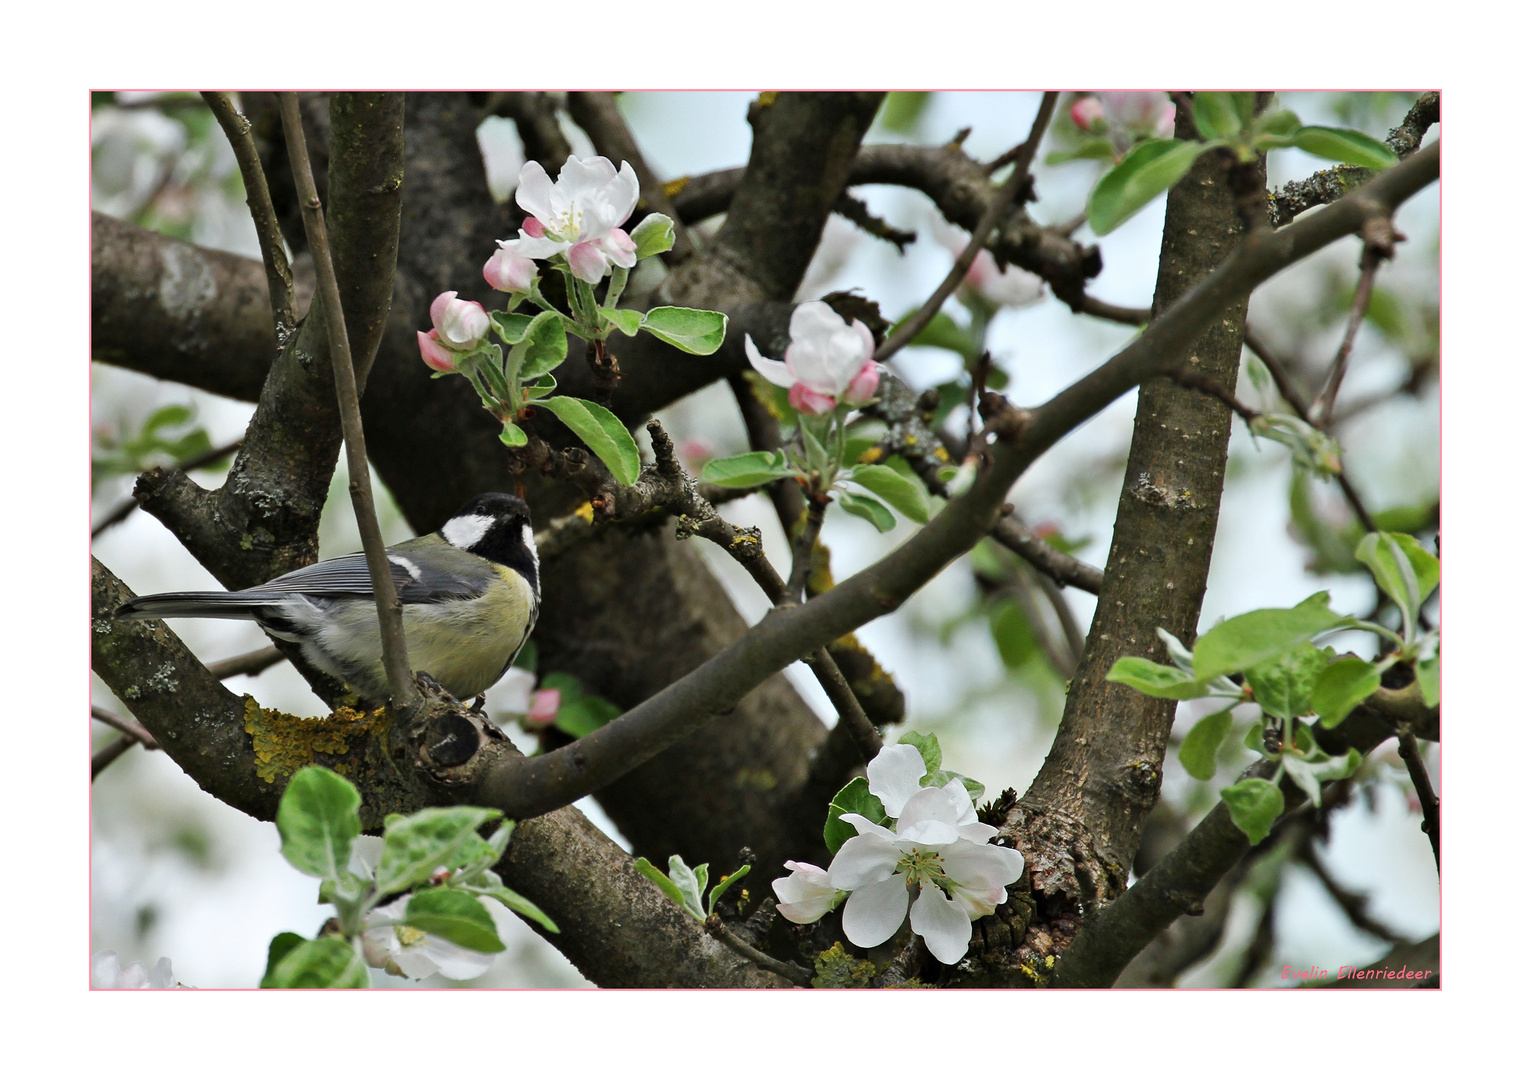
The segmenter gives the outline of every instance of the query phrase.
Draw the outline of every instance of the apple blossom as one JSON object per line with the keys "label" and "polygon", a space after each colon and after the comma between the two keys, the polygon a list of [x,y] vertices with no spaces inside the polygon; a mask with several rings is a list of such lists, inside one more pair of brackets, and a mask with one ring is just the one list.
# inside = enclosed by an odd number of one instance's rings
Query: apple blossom
{"label": "apple blossom", "polygon": [[528,292],[536,277],[536,265],[534,261],[518,254],[508,248],[506,241],[497,241],[499,248],[486,263],[483,269],[484,278],[495,290],[509,293]]}
{"label": "apple blossom", "polygon": [[528,162],[522,167],[515,202],[532,216],[523,225],[518,239],[500,242],[502,246],[527,259],[547,259],[562,254],[576,277],[592,285],[599,283],[613,265],[631,269],[636,263],[636,245],[620,226],[630,217],[638,201],[639,183],[631,164],[623,162],[619,171],[607,158],[598,156],[582,159],[570,154],[554,183],[539,162]]}
{"label": "apple blossom", "polygon": [[840,817],[859,832],[839,849],[828,870],[829,886],[850,892],[841,918],[845,935],[855,946],[872,947],[893,936],[908,916],[912,929],[941,963],[954,964],[967,953],[973,920],[991,913],[1008,898],[1005,887],[1019,878],[1025,866],[1020,852],[987,843],[998,831],[978,821],[971,799],[959,778],[940,788],[924,787],[907,799],[893,831],[852,812]]}
{"label": "apple blossom", "polygon": [[[980,248],[964,279],[964,285],[975,292],[995,308],[1024,306],[1040,300],[1044,295],[1044,282],[1039,276],[1012,265],[1001,271],[994,255],[987,248]],[[964,251],[969,241],[968,233],[945,224],[943,219],[936,218],[934,229],[935,237],[957,258]]]}
{"label": "apple blossom", "polygon": [[1076,127],[1085,132],[1095,132],[1097,124],[1104,126],[1105,116],[1104,110],[1099,99],[1091,95],[1085,95],[1076,99],[1070,109],[1070,116]]}
{"label": "apple blossom", "polygon": [[555,688],[536,691],[532,696],[527,713],[527,723],[537,726],[544,726],[554,722],[561,706],[561,691]]}
{"label": "apple blossom", "polygon": [[802,924],[816,921],[837,906],[845,894],[830,885],[827,871],[813,864],[788,860],[783,865],[792,872],[789,876],[774,880],[771,885],[778,898],[777,911],[790,921]]}
{"label": "apple blossom", "polygon": [[473,352],[481,345],[489,330],[489,318],[482,306],[475,302],[458,299],[455,291],[441,293],[432,303],[430,310],[433,328],[430,332],[416,332],[422,358],[426,364],[435,370],[443,372],[455,372],[462,355]]}
{"label": "apple blossom", "polygon": [[1118,155],[1124,154],[1136,142],[1145,138],[1170,138],[1174,137],[1175,106],[1163,91],[1131,91],[1127,92],[1103,92],[1078,98],[1071,107],[1070,116],[1077,127],[1088,134],[1108,136]]}
{"label": "apple blossom", "polygon": [[752,367],[772,384],[789,389],[789,402],[795,410],[812,415],[824,415],[840,405],[858,406],[872,400],[880,379],[878,364],[872,360],[874,343],[870,330],[857,319],[847,324],[829,305],[821,301],[811,301],[797,306],[789,323],[790,342],[783,361],[763,357],[748,334],[745,339],[745,349]]}
{"label": "apple blossom", "polygon": [[449,979],[460,980],[475,978],[488,970],[494,959],[493,955],[469,949],[403,923],[410,897],[404,896],[389,904],[375,909],[367,915],[362,937],[363,956],[369,966],[383,969],[392,974],[419,979],[439,972]]}

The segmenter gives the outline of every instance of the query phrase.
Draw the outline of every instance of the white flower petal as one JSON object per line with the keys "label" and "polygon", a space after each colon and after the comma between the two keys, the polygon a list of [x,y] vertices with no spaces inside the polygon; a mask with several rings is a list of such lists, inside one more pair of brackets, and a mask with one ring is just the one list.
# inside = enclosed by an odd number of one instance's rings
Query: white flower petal
{"label": "white flower petal", "polygon": [[925,762],[916,747],[906,744],[897,744],[883,748],[867,766],[868,789],[880,799],[888,815],[896,818],[901,815],[908,800],[921,790],[919,784],[926,771]]}
{"label": "white flower petal", "polygon": [[943,964],[954,964],[966,954],[971,936],[971,923],[960,904],[946,897],[939,887],[926,882],[910,909],[911,928],[921,937],[932,954]]}
{"label": "white flower petal", "polygon": [[828,870],[830,883],[839,890],[855,890],[890,877],[903,852],[889,840],[878,835],[860,835],[845,842],[834,857]]}
{"label": "white flower petal", "polygon": [[839,892],[830,885],[827,871],[815,865],[800,862],[788,861],[784,864],[792,872],[790,876],[776,879],[771,885],[778,898],[777,910],[788,920],[802,924],[816,921],[834,908]]}
{"label": "white flower petal", "polygon": [[552,199],[554,185],[541,164],[535,161],[529,161],[521,168],[515,198],[518,206],[545,224],[554,218]]}
{"label": "white flower petal", "polygon": [[783,361],[767,358],[760,353],[750,336],[746,333],[745,342],[745,351],[751,365],[761,376],[774,385],[784,388],[790,388],[793,384],[794,380]]}
{"label": "white flower petal", "polygon": [[958,842],[961,838],[956,828],[945,822],[930,820],[917,820],[909,821],[907,814],[900,822],[898,839],[907,843],[930,847],[942,846]]}
{"label": "white flower petal", "polygon": [[874,823],[862,815],[852,812],[847,812],[840,815],[840,819],[854,828],[859,835],[876,835],[890,842],[897,839],[896,834],[891,830],[881,825]]}
{"label": "white flower petal", "polygon": [[990,844],[976,844],[960,841],[943,849],[940,854],[943,871],[953,881],[966,885],[982,886],[1007,885],[1017,880],[1024,871],[1024,856],[1014,849]]}
{"label": "white flower petal", "polygon": [[852,892],[845,905],[842,916],[842,926],[848,940],[859,947],[870,947],[881,944],[896,933],[903,922],[909,906],[907,885],[903,877],[899,876],[869,884]]}

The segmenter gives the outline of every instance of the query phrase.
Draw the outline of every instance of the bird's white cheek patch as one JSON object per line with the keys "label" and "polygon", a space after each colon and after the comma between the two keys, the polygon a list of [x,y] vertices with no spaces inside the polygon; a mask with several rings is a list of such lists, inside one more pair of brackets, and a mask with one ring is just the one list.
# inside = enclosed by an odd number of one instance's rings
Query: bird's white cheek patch
{"label": "bird's white cheek patch", "polygon": [[529,523],[523,526],[523,535],[524,543],[530,555],[534,568],[540,569],[540,562],[535,543],[533,530]]}
{"label": "bird's white cheek patch", "polygon": [[470,548],[484,537],[493,523],[493,519],[486,516],[465,516],[452,519],[442,527],[441,534],[452,546],[465,550]]}

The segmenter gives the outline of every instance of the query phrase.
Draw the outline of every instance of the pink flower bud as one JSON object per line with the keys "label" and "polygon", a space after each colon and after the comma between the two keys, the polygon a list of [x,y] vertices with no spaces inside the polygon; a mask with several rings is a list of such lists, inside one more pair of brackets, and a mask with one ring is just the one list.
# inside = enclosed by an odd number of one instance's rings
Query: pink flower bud
{"label": "pink flower bud", "polygon": [[483,272],[486,281],[496,290],[508,293],[528,292],[536,275],[536,263],[506,248],[503,243],[484,265]]}
{"label": "pink flower bud", "polygon": [[1089,132],[1094,131],[1097,125],[1103,125],[1105,120],[1105,112],[1099,100],[1092,96],[1084,96],[1075,100],[1070,110],[1070,116],[1075,125],[1082,131]]}
{"label": "pink flower bud", "polygon": [[523,222],[521,228],[528,236],[536,238],[541,238],[545,236],[545,228],[540,220],[532,216],[528,216]]}
{"label": "pink flower bud", "polygon": [[809,388],[800,382],[792,385],[789,390],[789,402],[793,408],[799,412],[814,415],[822,415],[830,412],[835,408],[836,402],[834,397],[823,394]]}
{"label": "pink flower bud", "polygon": [[435,370],[443,372],[453,372],[457,370],[456,355],[440,343],[437,330],[433,329],[429,333],[417,332],[417,336],[422,358],[426,364]]}
{"label": "pink flower bud", "polygon": [[487,334],[490,326],[488,315],[479,303],[458,299],[455,291],[441,293],[431,305],[430,313],[439,341],[446,346],[458,351],[471,351],[476,348]]}
{"label": "pink flower bud", "polygon": [[555,720],[561,704],[561,691],[557,689],[543,689],[535,692],[532,696],[526,722],[533,726],[544,726],[552,724]]}
{"label": "pink flower bud", "polygon": [[864,404],[872,399],[879,385],[880,373],[876,362],[869,359],[851,380],[841,398],[843,403],[855,406]]}

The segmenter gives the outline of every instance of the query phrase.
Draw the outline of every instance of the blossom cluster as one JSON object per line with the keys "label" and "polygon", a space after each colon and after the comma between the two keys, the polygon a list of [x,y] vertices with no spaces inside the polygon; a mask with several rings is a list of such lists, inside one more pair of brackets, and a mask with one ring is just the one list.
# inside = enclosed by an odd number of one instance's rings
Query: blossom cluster
{"label": "blossom cluster", "polygon": [[991,913],[1007,899],[1006,886],[1020,878],[1025,860],[1018,851],[989,843],[999,830],[978,821],[973,801],[960,778],[939,787],[921,787],[928,767],[914,746],[900,744],[884,748],[867,767],[868,790],[880,799],[893,827],[882,826],[855,812],[839,816],[859,834],[843,843],[826,870],[811,864],[787,861],[791,875],[772,882],[781,915],[796,923],[815,922],[844,901],[841,925],[848,940],[859,947],[874,947],[890,939],[907,920],[939,962],[953,965],[968,952],[972,921]]}
{"label": "blossom cluster", "polygon": [[1119,91],[1080,96],[1072,105],[1069,115],[1076,127],[1089,134],[1108,136],[1120,155],[1142,138],[1170,138],[1174,137],[1175,105],[1163,91]]}

